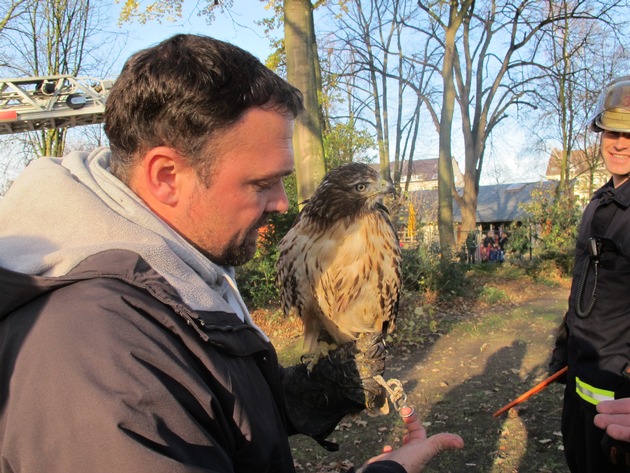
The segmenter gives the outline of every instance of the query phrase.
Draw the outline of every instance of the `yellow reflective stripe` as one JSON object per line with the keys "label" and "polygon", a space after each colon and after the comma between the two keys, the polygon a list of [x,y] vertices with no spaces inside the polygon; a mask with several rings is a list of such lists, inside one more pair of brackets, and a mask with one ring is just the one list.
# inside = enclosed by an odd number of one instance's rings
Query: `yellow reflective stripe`
{"label": "yellow reflective stripe", "polygon": [[615,392],[597,388],[586,383],[582,381],[576,375],[576,391],[579,396],[586,401],[592,404],[597,405],[599,402],[607,400],[614,400],[614,393]]}

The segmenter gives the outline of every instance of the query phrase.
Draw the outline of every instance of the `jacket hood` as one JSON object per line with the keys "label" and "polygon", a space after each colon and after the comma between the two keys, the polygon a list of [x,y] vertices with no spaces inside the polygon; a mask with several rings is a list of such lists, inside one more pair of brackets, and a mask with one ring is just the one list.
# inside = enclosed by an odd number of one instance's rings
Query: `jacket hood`
{"label": "jacket hood", "polygon": [[92,255],[114,249],[128,250],[138,254],[174,287],[183,301],[193,310],[233,312],[254,327],[233,279],[233,268],[225,268],[212,263],[149,209],[139,197],[109,172],[109,149],[101,148],[91,153],[75,152],[63,158],[41,158],[32,162],[15,181],[6,195],[0,201],[0,266],[25,277],[0,277],[0,292],[4,294],[23,294],[29,286],[35,293],[56,283],[44,283],[42,279],[27,277],[58,278],[66,275],[83,260]]}

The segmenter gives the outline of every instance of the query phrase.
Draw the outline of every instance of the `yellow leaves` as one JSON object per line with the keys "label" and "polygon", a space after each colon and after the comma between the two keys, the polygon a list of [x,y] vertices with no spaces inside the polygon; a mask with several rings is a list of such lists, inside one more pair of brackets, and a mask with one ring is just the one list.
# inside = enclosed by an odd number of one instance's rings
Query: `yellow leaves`
{"label": "yellow leaves", "polygon": [[[119,24],[130,21],[131,14],[139,8],[139,3],[135,0],[126,0],[121,11],[119,18]],[[117,0],[116,3],[119,3],[119,0]]]}
{"label": "yellow leaves", "polygon": [[[128,22],[136,21],[144,25],[149,21],[156,20],[160,23],[163,19],[167,21],[173,22],[182,17],[182,12],[183,0],[157,0],[143,7],[141,1],[137,0],[125,0],[118,21],[119,25]],[[122,0],[116,0],[117,4]]]}
{"label": "yellow leaves", "polygon": [[416,223],[416,212],[414,206],[410,202],[409,207],[408,215],[407,230],[407,238],[411,241],[415,241]]}

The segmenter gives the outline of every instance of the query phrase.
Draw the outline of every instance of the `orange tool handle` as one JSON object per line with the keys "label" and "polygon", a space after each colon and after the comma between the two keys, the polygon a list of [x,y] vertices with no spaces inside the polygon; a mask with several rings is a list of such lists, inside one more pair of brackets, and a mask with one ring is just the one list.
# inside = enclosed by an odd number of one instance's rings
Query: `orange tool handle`
{"label": "orange tool handle", "polygon": [[560,370],[547,378],[535,386],[512,401],[494,413],[492,417],[497,417],[518,404],[526,400],[530,397],[546,388],[550,384],[565,373],[568,370],[568,366],[566,366]]}

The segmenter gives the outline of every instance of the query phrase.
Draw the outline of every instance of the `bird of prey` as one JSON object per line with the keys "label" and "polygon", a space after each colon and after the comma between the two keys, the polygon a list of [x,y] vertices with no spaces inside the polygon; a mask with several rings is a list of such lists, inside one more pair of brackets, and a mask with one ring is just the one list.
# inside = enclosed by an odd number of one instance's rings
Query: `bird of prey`
{"label": "bird of prey", "polygon": [[398,307],[399,292],[401,287],[401,252],[398,238],[382,200],[385,195],[394,192],[394,186],[381,178],[378,172],[367,165],[359,163],[349,163],[330,170],[313,195],[306,203],[292,227],[279,244],[279,259],[277,265],[277,275],[283,309],[286,315],[294,308],[303,322],[305,351],[325,356],[328,349],[360,338],[386,334],[393,329]]}

